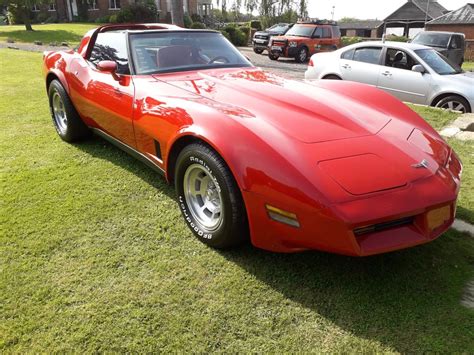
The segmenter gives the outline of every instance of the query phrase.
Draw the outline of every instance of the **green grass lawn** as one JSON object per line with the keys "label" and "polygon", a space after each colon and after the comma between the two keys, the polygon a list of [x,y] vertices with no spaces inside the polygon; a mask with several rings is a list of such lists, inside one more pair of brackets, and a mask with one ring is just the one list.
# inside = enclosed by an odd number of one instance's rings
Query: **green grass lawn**
{"label": "green grass lawn", "polygon": [[78,44],[86,32],[91,29],[99,26],[98,24],[90,23],[86,23],[82,24],[80,23],[66,24],[63,23],[59,24],[34,24],[33,27],[34,31],[26,31],[24,25],[0,26],[0,41],[5,41],[10,38],[17,42],[24,42],[31,43],[35,41],[42,41],[44,45],[53,42],[57,42],[59,43],[64,41],[73,44]]}
{"label": "green grass lawn", "polygon": [[[451,230],[431,244],[389,254],[360,259],[315,252],[289,255],[270,253],[247,246],[231,251],[217,251],[206,247],[195,239],[184,223],[174,199],[174,192],[160,176],[126,154],[98,138],[72,145],[62,142],[54,131],[49,114],[41,70],[41,54],[0,49],[0,113],[1,193],[0,226],[0,352],[5,353],[71,351],[83,352],[110,351],[133,352],[156,351],[329,352],[470,352],[474,347],[474,312],[459,304],[465,285],[474,275],[474,238]],[[472,194],[472,146],[456,145],[465,162],[465,176],[460,205],[472,212],[468,194]],[[437,126],[452,118],[452,114],[423,109],[422,114]]]}
{"label": "green grass lawn", "polygon": [[462,68],[466,71],[474,71],[474,62],[472,61],[467,61],[469,62],[464,62],[462,66]]}

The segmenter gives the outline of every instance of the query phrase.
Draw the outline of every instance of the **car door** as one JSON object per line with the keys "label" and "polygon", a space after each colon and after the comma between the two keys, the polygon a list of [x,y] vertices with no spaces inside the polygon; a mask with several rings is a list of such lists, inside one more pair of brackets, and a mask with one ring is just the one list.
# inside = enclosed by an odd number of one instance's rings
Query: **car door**
{"label": "car door", "polygon": [[355,81],[375,86],[376,87],[380,69],[380,61],[382,50],[382,46],[365,46],[361,47],[357,47],[342,54],[339,65],[340,65],[340,72],[343,80]]}
{"label": "car door", "polygon": [[463,39],[461,35],[452,35],[448,46],[447,56],[450,61],[455,64],[460,65],[462,64],[464,56],[464,52]]}
{"label": "car door", "polygon": [[411,54],[406,51],[391,47],[387,47],[384,56],[384,65],[381,69],[378,81],[378,87],[383,90],[388,92],[401,100],[421,104],[427,104],[428,98],[428,94],[430,90],[431,74],[412,71],[414,65],[420,64]]}
{"label": "car door", "polygon": [[[71,68],[75,78],[71,82],[72,89],[71,95],[79,112],[88,120],[92,121],[96,127],[115,138],[132,147],[136,146],[132,123],[133,113],[134,89],[133,81],[130,74],[128,54],[125,33],[121,32],[105,32],[99,33],[88,58],[82,61],[78,60],[72,63]],[[116,74],[100,71],[97,67],[98,62],[108,60],[117,62],[117,70]]]}

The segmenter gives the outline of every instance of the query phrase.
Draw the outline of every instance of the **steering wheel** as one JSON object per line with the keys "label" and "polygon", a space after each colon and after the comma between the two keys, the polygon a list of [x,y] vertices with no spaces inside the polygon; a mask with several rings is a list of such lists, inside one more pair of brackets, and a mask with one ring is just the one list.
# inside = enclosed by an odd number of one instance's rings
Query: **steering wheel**
{"label": "steering wheel", "polygon": [[229,59],[223,56],[218,56],[214,58],[209,61],[208,64],[211,64],[219,60],[223,60],[226,64],[230,63]]}

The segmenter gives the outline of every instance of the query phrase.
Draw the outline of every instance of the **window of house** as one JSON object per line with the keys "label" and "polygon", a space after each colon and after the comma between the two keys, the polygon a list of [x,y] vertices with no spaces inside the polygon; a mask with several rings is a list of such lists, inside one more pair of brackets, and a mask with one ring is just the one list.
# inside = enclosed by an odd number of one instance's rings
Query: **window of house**
{"label": "window of house", "polygon": [[50,2],[49,5],[48,11],[56,11],[56,3],[54,2]]}
{"label": "window of house", "polygon": [[125,34],[122,32],[105,32],[103,33],[99,33],[95,42],[93,48],[89,57],[89,61],[96,65],[101,61],[106,60],[117,62],[117,73],[122,74],[130,74],[128,55],[126,44]]}
{"label": "window of house", "polygon": [[109,0],[109,9],[116,10],[121,8],[120,0]]}
{"label": "window of house", "polygon": [[87,3],[88,5],[88,9],[89,11],[98,10],[97,4],[97,0],[88,0]]}
{"label": "window of house", "polygon": [[32,12],[39,12],[40,10],[39,5],[35,3],[32,5]]}

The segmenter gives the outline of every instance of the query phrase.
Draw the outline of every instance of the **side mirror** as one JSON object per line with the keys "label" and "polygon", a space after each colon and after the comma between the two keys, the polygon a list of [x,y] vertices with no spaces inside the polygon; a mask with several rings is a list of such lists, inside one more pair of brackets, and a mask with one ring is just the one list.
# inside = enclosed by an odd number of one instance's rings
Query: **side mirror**
{"label": "side mirror", "polygon": [[107,60],[102,60],[104,61],[100,61],[97,65],[97,68],[99,71],[108,73],[115,74],[117,70],[117,63],[113,61]]}
{"label": "side mirror", "polygon": [[412,71],[417,72],[423,74],[426,72],[424,67],[422,65],[418,64],[412,67]]}

